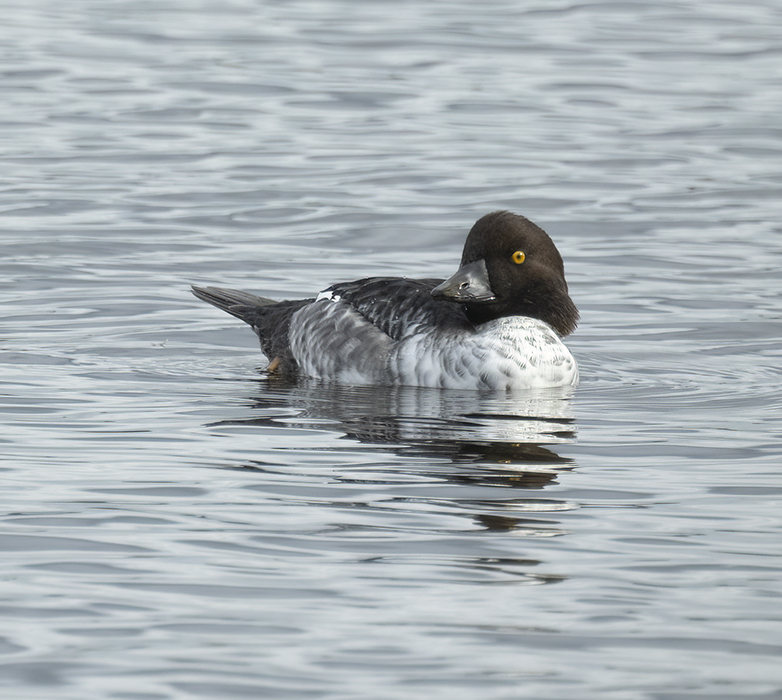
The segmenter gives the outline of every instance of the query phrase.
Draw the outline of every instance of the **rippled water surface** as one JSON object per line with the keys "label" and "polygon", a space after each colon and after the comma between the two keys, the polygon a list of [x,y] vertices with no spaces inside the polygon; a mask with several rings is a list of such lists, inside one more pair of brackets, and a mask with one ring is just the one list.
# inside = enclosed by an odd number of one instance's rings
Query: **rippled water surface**
{"label": "rippled water surface", "polygon": [[[3,2],[0,137],[1,450],[0,694],[15,700],[258,698],[641,700],[782,698],[782,89],[782,10],[776,0],[637,2],[260,2],[76,0],[66,3]],[[455,269],[466,230],[478,216],[501,207],[525,214],[548,230],[559,246],[583,323],[568,342],[582,368],[578,389],[512,396],[413,389],[343,388],[268,378],[254,336],[242,324],[189,296],[190,282],[236,287],[279,298],[305,297],[333,282],[373,274],[442,277]]]}

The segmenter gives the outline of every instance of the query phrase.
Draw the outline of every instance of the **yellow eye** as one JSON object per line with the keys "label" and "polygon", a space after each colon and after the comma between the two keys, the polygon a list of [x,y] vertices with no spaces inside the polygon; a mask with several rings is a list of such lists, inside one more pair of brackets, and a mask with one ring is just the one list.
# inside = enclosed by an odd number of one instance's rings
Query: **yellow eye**
{"label": "yellow eye", "polygon": [[526,257],[524,251],[517,251],[512,254],[512,259],[514,263],[519,264],[523,263]]}

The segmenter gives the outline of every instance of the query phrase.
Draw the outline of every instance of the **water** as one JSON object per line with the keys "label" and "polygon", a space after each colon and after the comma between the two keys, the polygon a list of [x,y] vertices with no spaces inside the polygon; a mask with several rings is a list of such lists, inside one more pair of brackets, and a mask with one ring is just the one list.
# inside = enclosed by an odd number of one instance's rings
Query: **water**
{"label": "water", "polygon": [[[780,348],[782,12],[773,0],[641,3],[459,2],[131,2],[78,0],[63,7],[46,2],[4,3],[1,49],[0,184],[3,520],[0,535],[0,689],[16,699],[385,698],[644,700],[782,698],[782,576],[782,352]],[[581,364],[582,384],[575,392],[546,392],[510,398],[467,392],[288,385],[266,378],[254,338],[240,323],[188,296],[189,282],[220,284],[281,298],[305,297],[333,282],[370,274],[447,275],[455,269],[466,229],[482,214],[501,207],[524,213],[557,240],[583,324],[568,343]]]}

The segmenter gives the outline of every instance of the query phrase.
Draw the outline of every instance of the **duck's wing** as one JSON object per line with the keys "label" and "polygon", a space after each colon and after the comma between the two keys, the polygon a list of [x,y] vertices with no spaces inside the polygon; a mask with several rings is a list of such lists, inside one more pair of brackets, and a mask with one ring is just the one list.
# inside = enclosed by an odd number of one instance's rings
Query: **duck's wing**
{"label": "duck's wing", "polygon": [[438,279],[416,279],[381,277],[372,277],[351,282],[334,284],[318,296],[348,305],[373,325],[394,340],[398,341],[423,327],[429,326],[444,329],[472,329],[462,306],[453,302],[436,299],[431,296],[431,290],[443,281]]}
{"label": "duck's wing", "polygon": [[440,280],[412,280],[400,278],[369,278],[334,285],[320,293],[316,300],[295,312],[289,326],[290,351],[304,374],[348,384],[364,384],[387,385],[395,381],[388,363],[397,343],[422,332],[472,328],[459,305],[434,299],[430,293]]}

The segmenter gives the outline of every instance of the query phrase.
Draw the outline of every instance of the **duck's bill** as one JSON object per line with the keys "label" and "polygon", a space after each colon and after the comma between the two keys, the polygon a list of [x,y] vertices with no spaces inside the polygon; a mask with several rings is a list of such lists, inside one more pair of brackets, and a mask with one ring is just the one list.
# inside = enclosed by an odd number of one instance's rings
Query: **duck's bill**
{"label": "duck's bill", "polygon": [[436,298],[460,302],[468,302],[477,303],[495,301],[496,297],[493,292],[490,285],[487,268],[484,259],[463,266],[451,277],[436,287],[431,292],[432,296]]}

